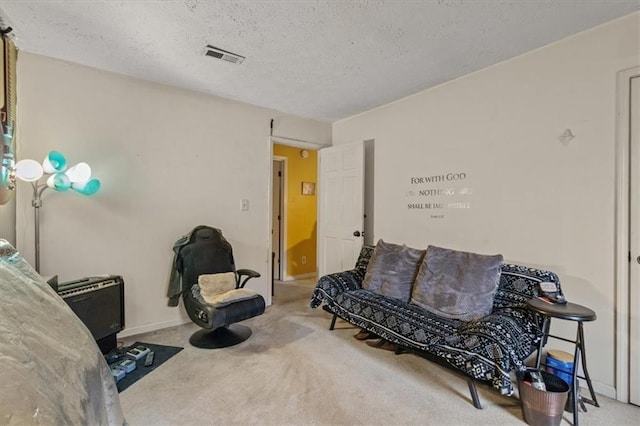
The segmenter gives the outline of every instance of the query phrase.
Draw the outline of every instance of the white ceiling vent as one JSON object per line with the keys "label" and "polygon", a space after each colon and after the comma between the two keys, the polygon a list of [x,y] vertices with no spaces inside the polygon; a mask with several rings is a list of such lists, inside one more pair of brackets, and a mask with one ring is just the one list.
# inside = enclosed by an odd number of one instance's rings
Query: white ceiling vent
{"label": "white ceiling vent", "polygon": [[233,63],[239,64],[244,61],[245,57],[237,54],[220,49],[210,45],[207,45],[205,49],[205,55],[215,58]]}

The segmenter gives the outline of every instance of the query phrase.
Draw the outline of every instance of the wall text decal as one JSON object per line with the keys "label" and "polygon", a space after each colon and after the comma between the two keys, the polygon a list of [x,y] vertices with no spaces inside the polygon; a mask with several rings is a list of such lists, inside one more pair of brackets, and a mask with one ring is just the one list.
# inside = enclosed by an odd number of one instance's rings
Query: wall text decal
{"label": "wall text decal", "polygon": [[467,180],[469,176],[467,172],[452,172],[448,173],[426,176],[415,176],[409,177],[410,189],[406,192],[406,196],[410,199],[407,205],[407,210],[425,210],[429,211],[429,219],[445,219],[445,210],[452,210],[469,209],[471,205],[469,198],[472,194],[472,190],[463,181]]}

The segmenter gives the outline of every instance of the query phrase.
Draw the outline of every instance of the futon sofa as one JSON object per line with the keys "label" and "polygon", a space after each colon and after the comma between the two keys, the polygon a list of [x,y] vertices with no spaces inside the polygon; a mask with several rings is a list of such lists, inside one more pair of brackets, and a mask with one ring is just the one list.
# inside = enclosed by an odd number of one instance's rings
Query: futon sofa
{"label": "futon sofa", "polygon": [[337,317],[379,336],[404,348],[410,348],[427,354],[427,358],[437,361],[466,375],[475,408],[482,408],[477,395],[474,379],[489,384],[504,395],[511,395],[514,389],[509,372],[525,370],[524,360],[534,352],[542,335],[542,318],[525,308],[527,300],[539,296],[541,282],[554,282],[561,293],[559,278],[552,272],[511,264],[497,263],[499,282],[493,296],[493,305],[489,314],[481,318],[468,321],[442,317],[416,304],[385,296],[361,287],[374,250],[374,246],[363,246],[354,269],[321,277],[313,292],[309,306],[316,308],[322,305],[324,309],[334,315],[330,329],[334,326]]}

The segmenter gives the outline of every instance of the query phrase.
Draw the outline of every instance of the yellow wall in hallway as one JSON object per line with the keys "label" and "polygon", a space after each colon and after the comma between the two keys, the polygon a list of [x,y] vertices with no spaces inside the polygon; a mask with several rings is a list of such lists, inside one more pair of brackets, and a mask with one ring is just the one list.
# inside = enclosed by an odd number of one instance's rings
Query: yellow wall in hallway
{"label": "yellow wall in hallway", "polygon": [[[287,270],[285,276],[295,276],[310,273],[315,273],[316,269],[317,206],[317,195],[302,195],[302,182],[312,182],[317,184],[317,151],[308,150],[308,158],[303,158],[300,154],[303,149],[282,145],[274,144],[274,155],[287,158],[287,169],[285,173],[287,180],[287,203],[285,207],[287,222],[287,240],[285,244],[287,252]],[[306,256],[306,264],[302,264],[302,256]]]}

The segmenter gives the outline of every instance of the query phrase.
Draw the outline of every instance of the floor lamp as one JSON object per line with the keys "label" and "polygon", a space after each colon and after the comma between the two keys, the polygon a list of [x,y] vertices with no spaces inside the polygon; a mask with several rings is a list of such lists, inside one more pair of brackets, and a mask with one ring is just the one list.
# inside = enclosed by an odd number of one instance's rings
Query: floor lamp
{"label": "floor lamp", "polygon": [[51,151],[45,158],[42,164],[30,159],[25,159],[16,163],[10,174],[11,189],[15,188],[16,178],[23,181],[30,182],[33,190],[32,203],[34,210],[35,256],[35,270],[40,273],[40,228],[39,211],[42,204],[42,194],[49,188],[59,191],[66,191],[71,189],[83,195],[91,196],[100,190],[100,180],[91,177],[91,168],[87,163],[81,162],[67,169],[67,160],[60,152]]}

